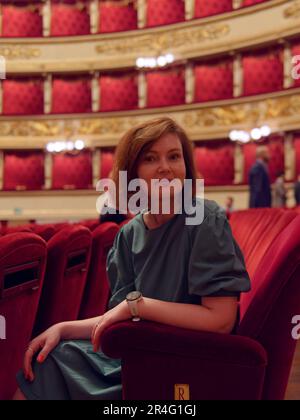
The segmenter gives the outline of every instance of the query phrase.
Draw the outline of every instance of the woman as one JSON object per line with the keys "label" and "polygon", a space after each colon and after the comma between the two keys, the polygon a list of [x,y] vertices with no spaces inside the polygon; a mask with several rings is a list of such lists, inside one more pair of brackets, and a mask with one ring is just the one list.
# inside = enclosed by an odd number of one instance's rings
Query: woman
{"label": "woman", "polygon": [[[132,311],[142,319],[185,328],[230,334],[236,322],[239,293],[249,291],[249,280],[241,253],[234,240],[224,212],[214,202],[204,201],[204,221],[197,225],[186,225],[186,213],[176,214],[172,204],[170,214],[155,214],[145,211],[139,214],[121,229],[107,258],[107,267],[112,293],[109,311],[102,316],[87,320],[60,323],[50,328],[31,342],[24,358],[24,377],[21,373],[17,376],[20,387],[15,398],[44,399],[121,399],[120,361],[109,359],[100,350],[102,331],[112,323],[132,319]],[[192,180],[194,195],[196,190],[195,170],[191,145],[184,131],[170,118],[162,118],[147,122],[129,131],[123,138],[117,147],[113,178],[119,190],[119,171],[127,171],[128,182],[136,177],[145,181],[151,198],[151,179],[180,180],[182,186],[186,178]],[[126,300],[127,293],[138,291],[143,295],[135,302],[134,310]],[[158,198],[161,202],[165,195],[163,186],[159,191]],[[32,362],[34,355],[38,356],[32,369]],[[88,341],[91,336],[92,345]]]}

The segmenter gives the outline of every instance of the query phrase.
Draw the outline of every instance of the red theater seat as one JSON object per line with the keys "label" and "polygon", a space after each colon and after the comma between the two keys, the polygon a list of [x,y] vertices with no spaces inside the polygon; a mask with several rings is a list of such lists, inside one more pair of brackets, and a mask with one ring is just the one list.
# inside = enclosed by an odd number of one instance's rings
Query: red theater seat
{"label": "red theater seat", "polygon": [[80,310],[79,318],[82,319],[95,317],[106,312],[108,302],[110,294],[110,290],[106,272],[106,260],[108,251],[112,247],[114,239],[119,229],[118,224],[108,222],[102,224],[94,230],[92,235],[93,237],[91,261],[88,276]]}
{"label": "red theater seat", "polygon": [[35,224],[33,224],[30,226],[33,232],[44,239],[47,243],[52,237],[56,232],[54,225],[48,224],[41,225]]}
{"label": "red theater seat", "polygon": [[122,358],[123,390],[123,398],[130,400],[174,400],[174,384],[188,384],[191,400],[227,400],[254,399],[283,400],[295,349],[296,341],[292,336],[292,319],[300,310],[300,281],[300,216],[296,216],[274,239],[269,242],[266,252],[259,263],[251,279],[252,289],[250,293],[242,294],[240,305],[240,321],[234,335],[194,331],[143,321],[139,323],[125,322],[115,324],[105,330],[101,338],[101,348],[109,357]]}
{"label": "red theater seat", "polygon": [[51,238],[48,243],[48,256],[46,274],[34,330],[34,335],[38,334],[50,326],[59,322],[77,319],[84,289],[89,265],[92,239],[90,231],[84,227],[78,226],[66,228],[60,231]]}
{"label": "red theater seat", "polygon": [[15,375],[22,366],[24,353],[30,340],[34,323],[44,276],[47,251],[45,242],[37,236],[31,233],[15,233],[0,238],[0,305],[1,323],[5,317],[6,331],[6,339],[2,336],[4,324],[1,324],[0,329],[1,338],[0,347],[0,400],[11,399],[17,387]]}

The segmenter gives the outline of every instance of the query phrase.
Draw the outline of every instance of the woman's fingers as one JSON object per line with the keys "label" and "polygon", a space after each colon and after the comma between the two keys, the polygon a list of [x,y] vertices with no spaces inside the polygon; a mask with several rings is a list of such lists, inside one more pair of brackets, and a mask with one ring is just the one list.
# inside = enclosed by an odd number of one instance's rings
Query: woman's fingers
{"label": "woman's fingers", "polygon": [[43,344],[40,342],[36,342],[36,344],[33,340],[29,345],[25,353],[24,360],[24,367],[23,369],[25,378],[32,381],[34,379],[34,375],[32,369],[32,359],[33,357]]}
{"label": "woman's fingers", "polygon": [[47,357],[50,352],[51,352],[54,347],[54,344],[52,343],[45,343],[44,347],[42,349],[37,358],[37,360],[39,363],[43,363]]}

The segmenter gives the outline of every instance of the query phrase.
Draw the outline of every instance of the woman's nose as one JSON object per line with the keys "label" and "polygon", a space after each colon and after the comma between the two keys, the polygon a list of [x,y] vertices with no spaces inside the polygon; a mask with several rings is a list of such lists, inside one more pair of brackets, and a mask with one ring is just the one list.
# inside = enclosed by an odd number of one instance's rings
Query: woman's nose
{"label": "woman's nose", "polygon": [[170,166],[168,160],[164,158],[160,159],[159,163],[158,170],[160,173],[169,172],[170,170]]}

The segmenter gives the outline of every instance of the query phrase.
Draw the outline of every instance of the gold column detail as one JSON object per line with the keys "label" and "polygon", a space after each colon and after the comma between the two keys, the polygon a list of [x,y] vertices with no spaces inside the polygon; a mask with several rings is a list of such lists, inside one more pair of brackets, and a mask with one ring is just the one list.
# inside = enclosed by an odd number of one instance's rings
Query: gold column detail
{"label": "gold column detail", "polygon": [[91,33],[94,34],[98,33],[98,32],[99,24],[98,26],[100,14],[99,4],[98,0],[91,0],[89,7],[90,19],[90,25]]}
{"label": "gold column detail", "polygon": [[234,88],[233,95],[234,97],[238,97],[242,95],[243,91],[243,78],[242,59],[241,54],[238,54],[234,56],[233,67],[233,80]]}
{"label": "gold column detail", "polygon": [[52,154],[50,153],[46,153],[45,156],[44,168],[45,180],[45,184],[44,188],[47,189],[51,189],[52,183]]}
{"label": "gold column detail", "polygon": [[296,174],[295,173],[296,169],[295,165],[296,159],[294,145],[294,141],[293,134],[289,133],[285,135],[284,144],[284,148],[285,170],[285,178],[290,181],[294,179]]}
{"label": "gold column detail", "polygon": [[99,72],[95,72],[93,75],[92,82],[92,111],[94,112],[98,112],[100,107],[100,95],[99,76]]}
{"label": "gold column detail", "polygon": [[3,151],[0,151],[0,190],[4,189],[3,188],[3,183],[4,167],[4,156]]}
{"label": "gold column detail", "polygon": [[139,108],[145,108],[147,104],[147,88],[146,77],[145,73],[141,71],[138,76],[138,86],[139,104]]}
{"label": "gold column detail", "polygon": [[234,154],[234,184],[238,184],[242,182],[243,182],[244,164],[244,157],[242,147],[240,144],[236,143],[235,145]]}
{"label": "gold column detail", "polygon": [[93,152],[92,162],[93,180],[93,187],[96,188],[97,183],[100,179],[100,161],[101,153],[100,149],[95,149]]}
{"label": "gold column detail", "polygon": [[234,10],[241,8],[242,6],[243,1],[241,0],[232,0],[232,6]]}
{"label": "gold column detail", "polygon": [[146,0],[137,0],[137,6],[138,24],[138,28],[140,29],[145,27],[146,25]]}
{"label": "gold column detail", "polygon": [[50,35],[51,19],[51,2],[50,0],[46,0],[43,6],[43,36],[48,36]]}
{"label": "gold column detail", "polygon": [[188,104],[193,102],[194,98],[195,83],[194,74],[194,70],[193,65],[192,63],[188,63],[185,69],[185,95],[186,103]]}
{"label": "gold column detail", "polygon": [[185,0],[185,20],[189,20],[193,19],[195,10],[195,0]]}
{"label": "gold column detail", "polygon": [[43,76],[45,76],[44,83],[44,112],[45,114],[49,114],[51,112],[52,104],[52,76],[51,74],[47,74]]}
{"label": "gold column detail", "polygon": [[284,73],[284,89],[289,88],[293,86],[292,69],[293,65],[292,64],[292,53],[290,45],[288,42],[284,43],[283,57]]}

